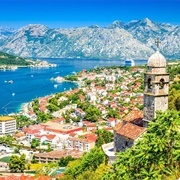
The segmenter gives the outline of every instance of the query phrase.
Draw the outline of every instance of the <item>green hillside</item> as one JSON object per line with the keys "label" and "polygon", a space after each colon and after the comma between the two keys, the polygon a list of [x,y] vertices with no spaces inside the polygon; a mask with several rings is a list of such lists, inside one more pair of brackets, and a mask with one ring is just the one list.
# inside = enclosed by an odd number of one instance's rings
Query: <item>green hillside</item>
{"label": "green hillside", "polygon": [[12,65],[21,66],[25,66],[30,65],[30,62],[29,62],[24,58],[16,56],[2,52],[0,52],[0,65]]}

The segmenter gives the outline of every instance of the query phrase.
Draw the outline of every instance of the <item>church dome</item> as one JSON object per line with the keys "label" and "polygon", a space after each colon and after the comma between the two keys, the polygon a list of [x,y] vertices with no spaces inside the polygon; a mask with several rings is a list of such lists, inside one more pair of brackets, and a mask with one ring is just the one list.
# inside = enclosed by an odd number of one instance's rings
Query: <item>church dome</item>
{"label": "church dome", "polygon": [[152,54],[148,60],[147,66],[154,67],[166,67],[166,60],[164,56],[158,51],[156,51],[153,55]]}

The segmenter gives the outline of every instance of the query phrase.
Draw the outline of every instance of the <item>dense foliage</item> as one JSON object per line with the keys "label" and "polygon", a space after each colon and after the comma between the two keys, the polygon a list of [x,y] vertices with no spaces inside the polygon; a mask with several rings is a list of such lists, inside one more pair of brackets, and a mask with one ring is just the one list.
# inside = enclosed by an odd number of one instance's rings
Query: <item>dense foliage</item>
{"label": "dense foliage", "polygon": [[109,143],[113,141],[114,134],[111,132],[104,129],[100,129],[97,131],[97,135],[98,135],[96,144],[99,148],[100,147],[104,144]]}
{"label": "dense foliage", "polygon": [[25,161],[26,157],[25,154],[22,154],[20,157],[16,155],[12,155],[10,159],[9,165],[10,171],[15,173],[16,172],[23,172],[26,168],[26,159]]}
{"label": "dense foliage", "polygon": [[64,167],[68,165],[69,162],[74,160],[76,159],[71,156],[66,156],[68,157],[64,157],[60,158],[59,163],[58,161],[58,165],[61,167]]}
{"label": "dense foliage", "polygon": [[16,120],[17,128],[20,129],[21,129],[30,125],[36,122],[33,122],[35,121],[29,120],[31,119],[27,117],[22,115],[18,115],[14,116]]}
{"label": "dense foliage", "polygon": [[88,173],[88,171],[92,172],[90,174],[96,170],[99,166],[101,164],[104,162],[105,158],[103,151],[102,152],[101,148],[96,147],[92,149],[91,150],[89,153],[82,155],[84,156],[80,159],[74,160],[76,161],[71,161],[66,168],[65,173],[65,174],[62,179],[64,180],[68,180],[70,179],[72,180],[77,178],[78,180],[78,176],[80,176],[84,173]]}
{"label": "dense foliage", "polygon": [[177,65],[178,64],[171,66],[168,67],[168,72],[170,73],[170,77],[172,78],[170,85],[169,94],[169,109],[174,109],[180,111],[180,63]]}
{"label": "dense foliage", "polygon": [[31,148],[37,148],[40,144],[40,140],[33,138],[31,142]]}
{"label": "dense foliage", "polygon": [[172,175],[176,175],[177,172],[179,172],[180,156],[179,150],[180,148],[180,134],[179,130],[180,124],[180,112],[173,110],[168,110],[166,113],[159,112],[155,121],[150,123],[148,127],[147,132],[140,141],[138,141],[136,145],[124,152],[120,152],[116,161],[111,170],[106,175],[105,173],[104,179],[112,180],[118,179],[127,180],[144,179],[148,180],[153,179],[165,179],[165,177]]}

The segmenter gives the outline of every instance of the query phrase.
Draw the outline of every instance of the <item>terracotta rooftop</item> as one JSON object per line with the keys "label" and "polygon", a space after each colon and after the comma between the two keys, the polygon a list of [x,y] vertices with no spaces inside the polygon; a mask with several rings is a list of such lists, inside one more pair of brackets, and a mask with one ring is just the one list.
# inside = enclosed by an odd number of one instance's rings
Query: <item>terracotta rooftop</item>
{"label": "terracotta rooftop", "polygon": [[19,177],[16,176],[12,174],[13,175],[11,175],[5,178],[7,179],[4,180],[19,180]]}
{"label": "terracotta rooftop", "polygon": [[115,131],[117,131],[123,126],[123,122],[121,121],[119,122],[118,122],[114,128]]}
{"label": "terracotta rooftop", "polygon": [[133,110],[123,118],[123,121],[129,122],[133,122],[139,120],[143,118],[143,112],[139,110]]}
{"label": "terracotta rooftop", "polygon": [[22,174],[19,179],[20,180],[34,180],[35,178],[33,176]]}
{"label": "terracotta rooftop", "polygon": [[117,128],[116,133],[120,135],[128,138],[134,140],[138,138],[141,134],[145,132],[146,128],[135,125],[131,123],[128,123],[126,124],[118,129]]}
{"label": "terracotta rooftop", "polygon": [[21,131],[16,134],[14,134],[15,139],[16,138],[19,138],[25,136],[25,133]]}
{"label": "terracotta rooftop", "polygon": [[59,118],[58,118],[51,120],[51,122],[55,122],[58,123],[66,120],[64,119],[66,118],[61,117]]}
{"label": "terracotta rooftop", "polygon": [[69,133],[78,131],[82,130],[82,127],[65,124],[61,124],[56,122],[47,121],[49,122],[43,123],[41,124],[44,128],[46,131],[50,131],[58,133],[69,134]]}
{"label": "terracotta rooftop", "polygon": [[1,177],[0,176],[0,180],[52,180],[52,178],[48,176],[42,176],[40,175],[39,177],[35,178],[34,176],[22,174],[21,175],[17,174],[19,175],[10,174],[12,175],[8,175]]}
{"label": "terracotta rooftop", "polygon": [[50,152],[44,153],[39,153],[35,154],[35,157],[55,158],[59,159],[60,158],[65,157],[70,155],[71,156],[75,158],[80,158],[83,154],[83,152],[76,150],[70,150],[66,149],[64,150],[55,150]]}
{"label": "terracotta rooftop", "polygon": [[51,177],[47,176],[40,176],[36,179],[39,180],[51,180]]}

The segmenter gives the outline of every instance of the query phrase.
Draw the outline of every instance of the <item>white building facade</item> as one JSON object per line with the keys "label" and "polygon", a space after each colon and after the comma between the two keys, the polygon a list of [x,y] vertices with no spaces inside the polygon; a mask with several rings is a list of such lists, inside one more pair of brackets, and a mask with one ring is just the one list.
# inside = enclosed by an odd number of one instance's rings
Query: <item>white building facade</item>
{"label": "white building facade", "polygon": [[16,129],[16,119],[12,117],[5,116],[1,116],[0,119],[0,135],[11,134],[15,133]]}

